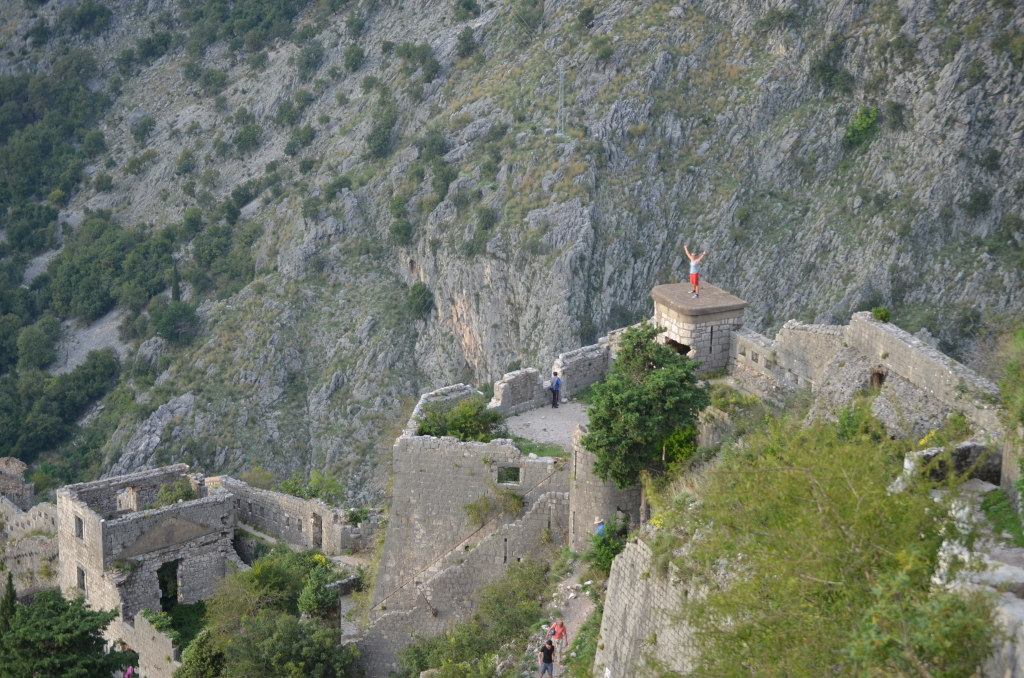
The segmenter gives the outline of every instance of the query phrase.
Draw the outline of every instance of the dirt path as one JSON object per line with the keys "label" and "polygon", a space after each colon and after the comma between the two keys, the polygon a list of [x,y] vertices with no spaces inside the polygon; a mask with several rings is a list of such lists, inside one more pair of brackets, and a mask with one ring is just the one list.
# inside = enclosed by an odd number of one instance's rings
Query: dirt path
{"label": "dirt path", "polygon": [[[580,580],[581,574],[586,567],[583,563],[578,561],[575,566],[573,575],[559,586],[558,594],[562,603],[561,607],[562,617],[567,629],[566,655],[568,653],[580,629],[595,609],[595,605],[588,594],[583,591]],[[565,671],[565,667],[556,662],[555,669],[555,676],[561,676]]]}
{"label": "dirt path", "polygon": [[527,411],[509,418],[505,424],[513,434],[539,443],[554,443],[564,448],[567,452],[571,452],[572,433],[577,424],[587,424],[586,406],[581,403],[571,401],[562,403],[557,410],[548,406]]}

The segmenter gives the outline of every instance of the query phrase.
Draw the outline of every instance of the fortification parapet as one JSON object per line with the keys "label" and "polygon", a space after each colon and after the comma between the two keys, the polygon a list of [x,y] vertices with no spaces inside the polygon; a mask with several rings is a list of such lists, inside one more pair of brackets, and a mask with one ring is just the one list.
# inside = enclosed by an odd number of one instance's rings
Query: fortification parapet
{"label": "fortification parapet", "polygon": [[596,457],[581,445],[581,438],[588,433],[586,427],[578,425],[573,433],[570,472],[569,545],[574,552],[583,553],[591,547],[591,536],[594,532],[596,519],[600,518],[607,521],[621,513],[628,520],[630,530],[638,529],[640,522],[640,491],[639,486],[623,490],[618,489],[614,481],[603,481],[593,472]]}
{"label": "fortification parapet", "polygon": [[[597,344],[582,347],[559,355],[552,365],[552,373],[557,371],[562,381],[561,391],[563,398],[568,398],[583,389],[603,379],[610,366],[611,360],[608,341],[605,339]],[[550,384],[550,379],[543,385],[546,389]]]}
{"label": "fortification parapet", "polygon": [[514,414],[541,406],[547,401],[547,396],[540,372],[534,368],[525,368],[504,374],[502,378],[494,383],[494,395],[487,407],[499,409],[506,416]]}

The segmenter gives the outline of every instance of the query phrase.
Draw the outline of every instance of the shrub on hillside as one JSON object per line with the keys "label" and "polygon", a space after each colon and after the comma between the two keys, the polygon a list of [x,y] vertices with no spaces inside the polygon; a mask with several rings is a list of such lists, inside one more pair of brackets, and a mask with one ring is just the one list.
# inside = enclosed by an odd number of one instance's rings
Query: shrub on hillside
{"label": "shrub on hillside", "polygon": [[874,135],[877,130],[878,108],[868,108],[862,106],[854,116],[845,131],[843,142],[846,147],[850,149],[856,148],[868,142]]}

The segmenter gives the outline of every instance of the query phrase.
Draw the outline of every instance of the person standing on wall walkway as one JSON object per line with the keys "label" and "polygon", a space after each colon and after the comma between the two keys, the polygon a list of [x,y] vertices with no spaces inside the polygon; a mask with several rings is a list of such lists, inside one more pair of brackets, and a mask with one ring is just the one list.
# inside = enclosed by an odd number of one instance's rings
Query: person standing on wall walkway
{"label": "person standing on wall walkway", "polygon": [[560,379],[557,371],[552,373],[554,374],[549,387],[552,392],[552,408],[558,408],[559,393],[561,385],[561,379]]}
{"label": "person standing on wall walkway", "polygon": [[699,298],[700,263],[708,252],[704,251],[698,258],[696,254],[690,252],[685,244],[684,250],[690,260],[690,283],[692,288],[691,293],[695,298]]}
{"label": "person standing on wall walkway", "polygon": [[599,517],[595,521],[596,528],[595,529],[595,534],[599,536],[605,537],[606,531],[603,519]]}
{"label": "person standing on wall walkway", "polygon": [[540,674],[539,678],[543,678],[545,673],[553,678],[554,648],[552,640],[548,639],[543,647],[541,647],[538,653],[538,662],[540,666]]}

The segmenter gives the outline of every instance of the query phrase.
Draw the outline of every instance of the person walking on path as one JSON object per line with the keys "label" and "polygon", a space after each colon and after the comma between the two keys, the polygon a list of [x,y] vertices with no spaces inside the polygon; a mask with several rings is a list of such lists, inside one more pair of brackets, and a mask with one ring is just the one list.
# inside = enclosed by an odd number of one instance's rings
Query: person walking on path
{"label": "person walking on path", "polygon": [[538,653],[538,662],[540,666],[540,674],[539,678],[543,678],[545,673],[553,678],[554,648],[552,640],[548,639],[543,647],[541,647]]}
{"label": "person walking on path", "polygon": [[687,246],[684,244],[684,250],[690,260],[690,283],[692,288],[691,293],[695,298],[699,297],[700,264],[707,252],[705,250],[699,257],[689,251]]}
{"label": "person walking on path", "polygon": [[561,379],[560,379],[557,371],[552,373],[554,374],[549,387],[552,392],[552,408],[558,408],[559,393],[561,384]]}
{"label": "person walking on path", "polygon": [[564,663],[564,657],[567,634],[567,630],[563,620],[558,618],[552,626],[548,634],[550,639],[554,641],[555,647],[557,653],[559,666]]}

